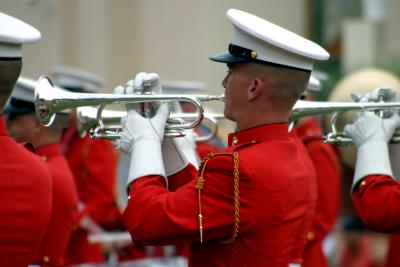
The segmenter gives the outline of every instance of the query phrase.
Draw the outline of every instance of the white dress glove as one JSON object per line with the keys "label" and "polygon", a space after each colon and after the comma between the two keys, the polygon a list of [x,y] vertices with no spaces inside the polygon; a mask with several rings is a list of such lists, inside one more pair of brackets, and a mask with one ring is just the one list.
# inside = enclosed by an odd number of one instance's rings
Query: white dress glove
{"label": "white dress glove", "polygon": [[192,141],[190,141],[191,137],[191,131],[186,131],[186,136],[182,137],[174,138],[165,138],[162,144],[163,164],[164,162],[165,171],[167,176],[173,175],[186,167],[190,162],[198,170],[200,160]]}
{"label": "white dress glove", "polygon": [[374,90],[371,92],[364,94],[365,95],[353,94],[351,95],[352,99],[356,102],[377,102],[383,100],[381,101],[388,102],[392,102],[396,100],[396,92],[393,88],[389,88],[385,87],[386,88],[378,88]]}
{"label": "white dress glove", "polygon": [[[149,73],[141,72],[136,75],[135,80],[129,80],[125,86],[120,85],[115,88],[113,93],[120,94],[146,94],[150,93],[155,94],[161,94],[162,91],[158,74],[154,73]],[[140,112],[140,104],[125,104],[127,110],[134,109]],[[149,103],[144,104],[150,106],[155,110],[158,108],[158,103]]]}
{"label": "white dress glove", "polygon": [[[173,175],[183,169],[190,163],[198,170],[200,159],[196,150],[196,145],[195,138],[193,130],[185,130],[185,137],[173,138],[167,138],[163,141],[162,148],[163,158],[165,170],[167,176]],[[171,111],[179,113],[183,112],[179,103],[177,101],[170,104]]]}
{"label": "white dress glove", "polygon": [[128,180],[128,185],[137,178],[149,175],[158,175],[166,177],[162,158],[161,146],[164,136],[165,125],[169,114],[168,104],[161,104],[155,116],[151,118],[145,118],[134,110],[129,110],[127,116],[123,122],[121,137],[119,140],[119,149],[126,153],[130,154],[130,164]]}
{"label": "white dress glove", "polygon": [[114,89],[114,93],[123,94],[141,94],[147,92],[152,92],[156,94],[160,94],[162,93],[162,89],[161,88],[158,74],[154,73],[149,73],[141,72],[136,75],[136,76],[134,80],[129,80],[126,84],[125,86],[119,86]]}
{"label": "white dress glove", "polygon": [[[148,175],[160,175],[165,177],[174,174],[187,166],[190,161],[197,169],[199,164],[199,159],[195,150],[195,145],[193,132],[188,131],[186,136],[181,138],[167,138],[163,141],[165,125],[169,114],[166,104],[161,105],[156,115],[150,119],[145,119],[133,110],[140,111],[140,106],[136,104],[125,104],[128,111],[127,117],[122,119],[123,130],[121,139],[115,142],[115,145],[121,150],[131,155],[130,167],[128,180],[128,184],[140,177]],[[160,83],[159,76],[155,73],[146,73],[142,72],[137,74],[134,80],[128,81],[126,85],[115,88],[114,92],[120,94],[137,94],[150,93],[161,94],[162,90]],[[146,128],[153,128],[153,132],[138,142],[138,137],[135,132],[145,132],[150,130]],[[152,108],[156,109],[158,103],[151,103]],[[140,121],[147,120],[147,125]],[[159,145],[162,141],[162,149]],[[150,123],[153,127],[148,127]]]}
{"label": "white dress glove", "polygon": [[185,131],[185,137],[177,139],[177,142],[188,160],[196,169],[198,169],[200,162],[200,157],[197,152],[196,147],[195,135],[194,130],[190,129]]}
{"label": "white dress glove", "polygon": [[361,116],[352,124],[345,126],[344,130],[347,135],[351,137],[358,150],[354,178],[352,188],[352,192],[354,188],[363,177],[373,174],[381,174],[393,177],[390,164],[388,149],[388,143],[392,136],[395,130],[400,124],[400,119],[398,114],[394,114],[389,118],[383,119],[371,112],[366,112]]}

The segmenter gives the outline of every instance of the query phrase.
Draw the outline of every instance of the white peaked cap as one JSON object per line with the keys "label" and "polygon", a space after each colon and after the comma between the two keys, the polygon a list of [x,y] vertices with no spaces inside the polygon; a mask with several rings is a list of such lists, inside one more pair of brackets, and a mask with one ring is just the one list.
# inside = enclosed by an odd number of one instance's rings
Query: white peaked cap
{"label": "white peaked cap", "polygon": [[[37,84],[37,80],[35,80],[22,76],[20,76],[17,81],[12,92],[12,93],[9,98],[13,98],[25,101],[34,103],[35,101],[35,91]],[[54,90],[61,90],[66,92],[65,90],[59,87],[55,86],[54,85]]]}
{"label": "white peaked cap", "polygon": [[257,62],[266,64],[270,63],[298,69],[308,70],[312,70],[314,60],[327,60],[330,54],[324,49],[318,45],[294,33],[254,15],[235,9],[229,9],[227,12],[227,17],[234,27],[234,33],[229,45],[229,51],[225,53],[220,54],[210,57],[210,59],[219,62],[231,63],[242,62]]}
{"label": "white peaked cap", "polygon": [[315,77],[313,76],[315,75],[311,75],[306,89],[307,91],[318,92],[321,90],[321,82]]}
{"label": "white peaked cap", "polygon": [[202,82],[193,81],[173,80],[164,80],[166,81],[161,81],[161,85],[163,94],[176,94],[187,95],[204,94],[207,88],[206,84]]}
{"label": "white peaked cap", "polygon": [[35,80],[20,76],[17,81],[14,88],[10,98],[14,98],[25,101],[34,103],[34,94],[37,81]]}
{"label": "white peaked cap", "polygon": [[[35,91],[38,81],[26,77],[20,76],[17,81],[11,94],[9,98],[8,104],[6,106],[5,113],[25,113],[28,111],[34,112],[35,96]],[[59,90],[66,91],[59,87],[54,86],[54,90]],[[67,110],[59,112],[60,113],[66,114]]]}
{"label": "white peaked cap", "polygon": [[32,43],[36,42],[40,40],[41,36],[40,32],[35,28],[24,22],[18,19],[8,15],[0,12],[0,58],[22,58],[22,44],[27,43]]}
{"label": "white peaked cap", "polygon": [[53,70],[53,74],[55,81],[57,85],[68,90],[82,92],[93,93],[98,91],[104,84],[104,78],[97,74],[84,70],[76,68],[64,66],[55,66]]}

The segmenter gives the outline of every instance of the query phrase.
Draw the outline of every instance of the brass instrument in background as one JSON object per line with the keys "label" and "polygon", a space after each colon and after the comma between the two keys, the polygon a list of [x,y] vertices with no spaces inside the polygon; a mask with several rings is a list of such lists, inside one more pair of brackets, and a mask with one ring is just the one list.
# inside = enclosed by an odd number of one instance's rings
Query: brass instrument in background
{"label": "brass instrument in background", "polygon": [[[337,130],[336,123],[337,118],[342,114],[350,111],[361,112],[372,111],[381,117],[389,117],[396,110],[397,113],[400,108],[400,102],[384,102],[383,97],[384,99],[385,91],[389,88],[379,88],[379,98],[378,102],[328,102],[308,101],[298,100],[292,110],[291,121],[294,121],[302,117],[326,114],[332,114],[330,120],[331,128],[331,132],[324,136],[324,142],[337,145],[343,145],[352,144],[352,139],[344,134],[344,133]],[[391,140],[391,143],[400,143],[400,135],[396,131]]]}
{"label": "brass instrument in background", "polygon": [[[185,130],[193,128],[200,124],[204,116],[204,111],[200,101],[225,100],[223,95],[216,96],[210,95],[189,95],[185,96],[179,95],[134,94],[103,94],[73,93],[62,90],[57,90],[48,77],[42,76],[37,82],[35,90],[35,107],[38,120],[47,126],[52,123],[57,113],[63,110],[87,106],[99,106],[97,113],[97,117],[101,124],[102,111],[107,104],[126,104],[141,103],[164,102],[188,102],[195,106],[196,110],[196,115],[192,121],[186,121],[181,118],[170,118],[166,126],[165,133],[165,137],[177,137],[185,135]],[[107,134],[108,139],[115,139],[119,138],[119,132],[115,131],[108,131]]]}
{"label": "brass instrument in background", "polygon": [[[121,119],[126,116],[127,111],[107,110],[103,110],[100,118],[97,117],[98,113],[98,108],[94,107],[85,107],[78,107],[76,111],[77,117],[77,127],[79,135],[82,137],[89,131],[91,138],[98,139],[111,139],[117,136],[113,134],[121,131]],[[204,113],[204,118],[201,124],[206,124],[207,129],[209,129],[211,133],[204,135],[195,135],[195,142],[205,142],[210,140],[217,134],[218,128],[218,124],[217,120],[224,119],[223,114],[217,113]],[[185,120],[189,119],[191,120],[196,119],[197,113],[172,113],[169,119],[170,123],[174,123],[174,120],[178,120],[178,124],[181,119]]]}
{"label": "brass instrument in background", "polygon": [[[92,130],[94,136],[100,134],[107,139],[115,139],[119,138],[119,132],[121,128],[120,123],[114,128],[105,128],[103,124],[107,118],[102,118],[102,112],[106,104],[116,104],[120,103],[124,104],[135,103],[164,102],[182,101],[191,103],[196,107],[197,112],[193,114],[182,114],[170,115],[166,128],[166,137],[176,137],[183,136],[186,129],[191,129],[199,125],[203,119],[204,115],[204,111],[201,105],[201,101],[219,100],[224,102],[224,95],[215,96],[209,95],[189,95],[185,96],[179,95],[150,95],[99,94],[71,93],[55,89],[49,78],[43,76],[39,78],[36,86],[35,95],[36,114],[41,122],[46,125],[50,125],[54,119],[55,114],[60,111],[67,109],[89,106],[98,106],[96,118],[97,116],[98,126]],[[350,138],[337,130],[335,124],[337,116],[348,111],[372,111],[377,112],[382,115],[389,112],[398,111],[400,108],[400,102],[369,102],[365,103],[355,102],[348,103],[344,102],[326,102],[298,100],[293,108],[290,120],[294,121],[302,117],[319,115],[324,114],[332,114],[331,121],[331,128],[332,132],[328,134],[324,138],[326,142],[334,144],[348,144],[352,142]],[[391,141],[396,143],[400,141],[400,137],[395,134]],[[184,117],[189,116],[195,120],[187,122]],[[124,115],[118,114],[118,120]],[[107,132],[101,132],[104,128]]]}

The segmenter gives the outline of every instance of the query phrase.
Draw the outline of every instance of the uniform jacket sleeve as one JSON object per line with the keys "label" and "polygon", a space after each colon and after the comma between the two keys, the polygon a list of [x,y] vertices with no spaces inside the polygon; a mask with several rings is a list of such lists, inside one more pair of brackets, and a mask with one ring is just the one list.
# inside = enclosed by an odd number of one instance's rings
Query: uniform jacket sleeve
{"label": "uniform jacket sleeve", "polygon": [[400,214],[399,210],[400,196],[400,184],[390,177],[382,175],[370,175],[360,182],[353,194],[353,202],[358,214],[363,221],[371,230],[389,233],[400,233]]}
{"label": "uniform jacket sleeve", "polygon": [[[161,245],[184,242],[196,243],[200,241],[199,234],[198,214],[199,210],[198,193],[194,186],[197,180],[197,173],[190,165],[179,174],[181,181],[186,179],[190,181],[186,183],[180,182],[180,187],[173,185],[173,191],[167,190],[163,178],[158,176],[149,176],[140,178],[131,184],[130,199],[123,215],[125,224],[130,232],[134,241],[144,245]],[[210,160],[204,173],[205,182],[201,197],[202,211],[203,216],[204,240],[226,239],[232,235],[234,218],[233,191],[233,160],[228,156],[215,158]],[[246,199],[240,198],[240,234],[251,228],[254,216],[250,205],[246,205]],[[240,165],[240,181],[240,188],[244,196],[251,196],[251,186],[246,182],[246,173]],[[178,177],[170,177],[170,179]]]}
{"label": "uniform jacket sleeve", "polygon": [[116,173],[117,155],[111,143],[103,140],[94,140],[90,145],[86,161],[87,173],[86,177],[87,191],[83,200],[90,216],[96,222],[106,229],[112,229],[122,225],[121,217],[121,213],[116,205],[115,199],[116,177]]}
{"label": "uniform jacket sleeve", "polygon": [[315,239],[321,240],[329,233],[336,222],[337,215],[339,210],[340,180],[340,173],[339,164],[334,151],[330,146],[319,141],[315,142],[311,142],[307,146],[308,151],[316,172],[317,182],[317,202],[314,220],[311,229],[314,234]]}

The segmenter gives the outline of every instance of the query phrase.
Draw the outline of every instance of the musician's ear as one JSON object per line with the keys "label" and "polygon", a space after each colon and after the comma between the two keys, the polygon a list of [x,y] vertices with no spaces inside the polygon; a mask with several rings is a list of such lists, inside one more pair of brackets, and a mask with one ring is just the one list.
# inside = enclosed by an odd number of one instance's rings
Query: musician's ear
{"label": "musician's ear", "polygon": [[32,131],[36,134],[40,133],[41,132],[43,127],[42,123],[38,120],[36,119],[34,123],[33,122],[33,126]]}
{"label": "musician's ear", "polygon": [[247,93],[247,97],[248,101],[252,101],[258,97],[262,92],[262,82],[260,78],[256,78],[252,80],[251,83],[248,88]]}

